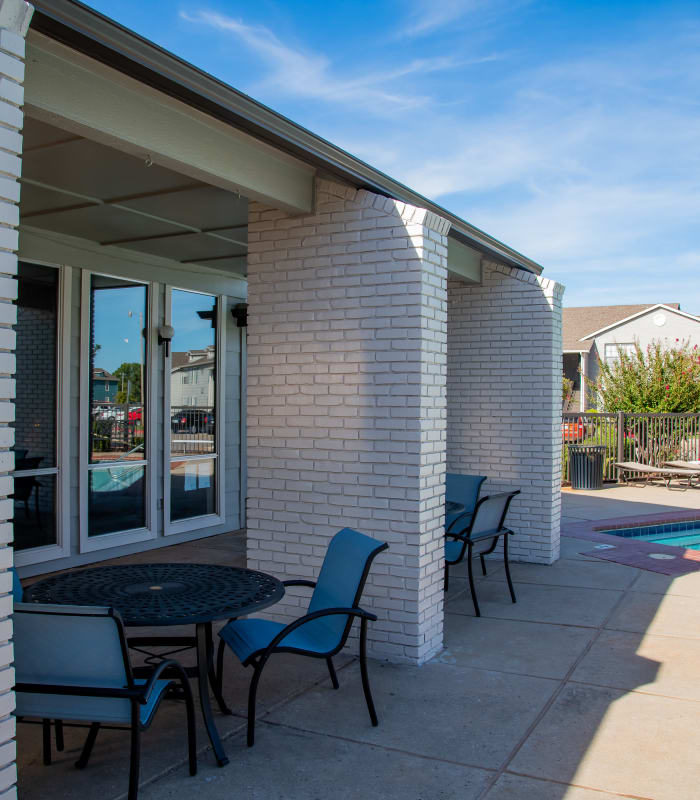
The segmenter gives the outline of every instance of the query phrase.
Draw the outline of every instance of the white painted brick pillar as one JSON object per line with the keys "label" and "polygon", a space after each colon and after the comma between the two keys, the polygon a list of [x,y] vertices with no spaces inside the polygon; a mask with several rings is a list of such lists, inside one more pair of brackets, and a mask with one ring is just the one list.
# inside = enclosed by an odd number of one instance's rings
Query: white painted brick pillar
{"label": "white painted brick pillar", "polygon": [[447,470],[489,476],[482,492],[518,487],[522,493],[513,501],[507,522],[516,534],[508,544],[514,560],[548,564],[558,559],[561,497],[561,390],[562,361],[561,304],[564,288],[558,283],[521,270],[486,261],[482,286],[472,286],[456,280],[448,283],[448,339],[447,412],[448,425]]}
{"label": "white painted brick pillar", "polygon": [[[301,218],[255,204],[250,204],[248,273],[249,287],[247,402],[248,474],[248,564],[283,578],[316,577],[331,536],[346,525],[389,543],[391,549],[376,559],[363,601],[381,617],[371,628],[371,652],[378,657],[421,664],[442,646],[443,595],[442,578],[445,440],[446,273],[448,222],[431,213],[364,191],[321,180],[317,184],[315,214]],[[309,595],[290,590],[282,603],[269,610],[285,621],[298,616]]]}
{"label": "white painted brick pillar", "polygon": [[9,474],[14,467],[14,455],[10,450],[14,442],[14,429],[7,424],[14,421],[15,333],[12,326],[16,323],[16,308],[12,302],[18,296],[16,283],[19,211],[19,179],[21,166],[23,115],[23,93],[25,38],[33,10],[32,6],[21,0],[0,0],[0,798],[16,798],[15,736],[15,721],[11,714],[14,708],[14,676],[12,646],[12,578],[8,568],[13,565],[12,533],[13,501],[8,497],[12,492],[12,479]]}

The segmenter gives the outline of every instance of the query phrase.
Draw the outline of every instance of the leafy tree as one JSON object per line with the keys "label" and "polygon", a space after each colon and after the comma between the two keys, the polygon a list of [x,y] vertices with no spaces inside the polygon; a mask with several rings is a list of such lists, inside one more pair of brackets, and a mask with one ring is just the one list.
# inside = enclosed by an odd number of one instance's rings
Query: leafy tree
{"label": "leafy tree", "polygon": [[590,395],[604,412],[666,413],[671,412],[700,412],[700,347],[676,340],[675,346],[669,346],[660,341],[654,341],[643,351],[637,342],[632,353],[628,353],[620,348],[617,361],[608,364],[598,361],[599,372],[596,381],[584,376]]}
{"label": "leafy tree", "polygon": [[127,384],[129,387],[129,393],[128,402],[141,402],[141,365],[136,362],[124,362],[115,370],[114,374],[119,381],[119,389],[115,398],[117,403],[123,403],[127,402]]}

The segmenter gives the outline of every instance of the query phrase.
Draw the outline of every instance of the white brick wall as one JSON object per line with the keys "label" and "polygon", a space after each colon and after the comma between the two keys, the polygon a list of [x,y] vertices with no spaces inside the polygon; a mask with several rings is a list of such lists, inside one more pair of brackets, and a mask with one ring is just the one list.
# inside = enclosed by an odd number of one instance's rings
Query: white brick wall
{"label": "white brick wall", "polygon": [[508,521],[516,534],[509,545],[514,560],[549,564],[559,557],[561,427],[561,302],[564,288],[553,281],[519,270],[488,262],[484,264],[483,286],[471,286],[459,281],[448,282],[448,341],[447,416],[448,422],[447,471],[487,475],[489,479],[482,490],[518,487],[523,491],[512,503]]}
{"label": "white brick wall", "polygon": [[16,321],[16,308],[11,301],[16,297],[17,241],[19,186],[17,179],[20,175],[23,119],[24,40],[33,9],[30,5],[20,0],[0,0],[0,421],[0,539],[0,798],[7,800],[17,797],[14,736],[16,723],[11,715],[14,706],[14,675],[11,639],[12,581],[8,568],[12,565],[12,502],[6,499],[12,490],[12,479],[7,477],[14,465],[13,454],[8,450],[14,443],[14,431],[6,424],[14,420],[14,336],[10,328]]}
{"label": "white brick wall", "polygon": [[[363,602],[381,617],[371,628],[371,650],[375,656],[420,664],[440,649],[442,642],[442,584],[445,426],[446,272],[448,222],[433,214],[366,192],[321,180],[318,184],[315,215],[301,218],[251,203],[249,222],[248,437],[248,564],[283,578],[317,576],[330,536],[347,525],[389,543],[390,547],[374,564]],[[291,590],[274,612],[283,620],[298,616],[307,597]]]}

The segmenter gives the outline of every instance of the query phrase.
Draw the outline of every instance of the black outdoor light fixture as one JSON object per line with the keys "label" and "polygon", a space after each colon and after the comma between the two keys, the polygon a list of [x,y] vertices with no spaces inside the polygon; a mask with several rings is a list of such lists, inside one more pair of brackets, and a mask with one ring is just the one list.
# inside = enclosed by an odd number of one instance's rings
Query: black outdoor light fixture
{"label": "black outdoor light fixture", "polygon": [[165,356],[168,357],[170,353],[170,344],[175,332],[173,327],[169,325],[161,325],[158,331],[158,341],[159,345],[165,344]]}
{"label": "black outdoor light fixture", "polygon": [[238,303],[231,309],[231,313],[233,317],[237,323],[237,327],[247,327],[247,313],[248,305],[245,303]]}

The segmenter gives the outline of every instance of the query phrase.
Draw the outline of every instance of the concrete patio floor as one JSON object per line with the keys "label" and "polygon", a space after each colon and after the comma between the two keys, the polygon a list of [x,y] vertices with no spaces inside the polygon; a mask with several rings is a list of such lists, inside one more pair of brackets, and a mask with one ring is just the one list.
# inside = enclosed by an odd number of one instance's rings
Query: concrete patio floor
{"label": "concrete patio floor", "polygon": [[[478,590],[483,617],[474,618],[463,565],[452,572],[446,604],[445,650],[422,668],[371,662],[369,672],[381,725],[372,729],[364,704],[357,661],[351,655],[338,660],[340,691],[333,691],[323,663],[281,655],[267,668],[261,683],[256,746],[250,750],[244,745],[245,701],[249,673],[228,657],[226,695],[235,713],[233,717],[216,716],[231,763],[219,770],[199,728],[199,774],[192,779],[185,768],[184,708],[176,701],[164,704],[143,740],[141,799],[152,800],[198,797],[303,800],[332,796],[339,798],[371,797],[407,800],[602,800],[621,797],[684,800],[698,796],[700,736],[700,572],[675,578],[581,556],[591,544],[563,537],[561,561],[549,567],[516,563],[512,569],[518,601],[511,605],[501,564],[491,560],[487,578],[479,578]],[[115,732],[101,733],[88,769],[73,769],[83,739],[72,730],[51,768],[41,765],[40,730],[28,725],[17,727],[20,798],[120,798],[126,795],[129,735]],[[563,492],[565,521],[630,516],[673,509],[700,508],[700,489],[681,492],[654,487],[616,487],[598,492]],[[157,558],[243,564],[242,536],[231,534],[159,551]],[[155,560],[152,552],[128,560]]]}

